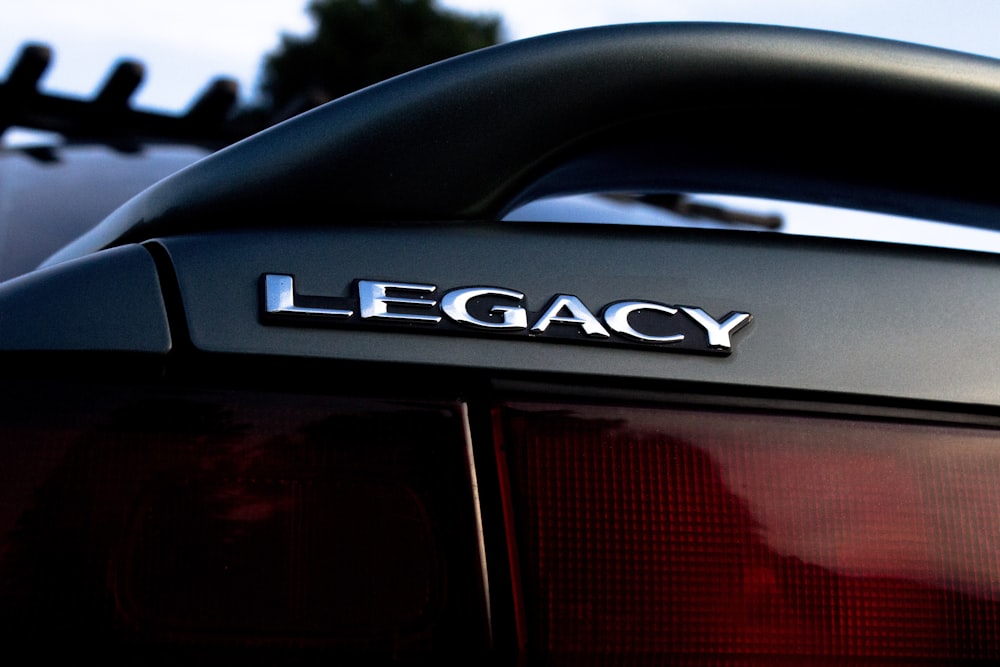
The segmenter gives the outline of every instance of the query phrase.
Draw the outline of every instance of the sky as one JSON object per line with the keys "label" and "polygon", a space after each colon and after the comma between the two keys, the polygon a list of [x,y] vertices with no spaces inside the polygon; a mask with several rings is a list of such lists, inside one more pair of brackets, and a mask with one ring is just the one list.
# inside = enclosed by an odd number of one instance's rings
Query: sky
{"label": "sky", "polygon": [[[312,26],[305,9],[308,0],[21,0],[0,0],[8,6],[0,23],[0,71],[4,74],[25,41],[41,41],[54,48],[54,61],[42,82],[43,89],[78,96],[93,94],[115,60],[128,56],[146,63],[146,81],[134,100],[139,106],[170,110],[183,110],[214,76],[225,75],[239,79],[244,101],[254,93],[261,56],[278,45],[281,33],[307,34]],[[644,21],[728,21],[790,25],[882,36],[1000,57],[1000,0],[830,0],[821,2],[798,0],[442,0],[438,5],[470,14],[498,14],[503,18],[505,39],[515,39],[585,26]]]}

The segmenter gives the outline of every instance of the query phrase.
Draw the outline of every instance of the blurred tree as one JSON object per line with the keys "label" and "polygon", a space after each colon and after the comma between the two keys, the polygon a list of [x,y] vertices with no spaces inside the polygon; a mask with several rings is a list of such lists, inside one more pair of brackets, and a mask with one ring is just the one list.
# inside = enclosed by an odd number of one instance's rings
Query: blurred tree
{"label": "blurred tree", "polygon": [[499,42],[500,20],[497,16],[473,17],[438,8],[434,0],[313,0],[307,8],[316,25],[314,34],[304,37],[284,35],[280,47],[265,57],[260,87],[265,99],[266,113],[273,117],[286,117],[392,76],[449,57]]}

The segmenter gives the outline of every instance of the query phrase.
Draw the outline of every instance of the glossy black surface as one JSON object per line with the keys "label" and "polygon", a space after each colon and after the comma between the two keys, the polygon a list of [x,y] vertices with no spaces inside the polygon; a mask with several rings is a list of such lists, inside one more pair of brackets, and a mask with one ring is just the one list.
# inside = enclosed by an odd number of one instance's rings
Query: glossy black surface
{"label": "glossy black surface", "polygon": [[917,207],[931,216],[995,227],[1000,203],[992,177],[967,155],[970,145],[982,153],[996,152],[994,121],[1000,111],[1000,64],[989,59],[889,41],[797,29],[731,24],[636,24],[567,32],[501,45],[423,68],[337,100],[245,140],[168,179],[119,210],[52,260],[66,259],[116,243],[197,230],[304,223],[325,227],[358,220],[470,220],[497,217],[529,196],[614,189],[755,193],[905,212]]}

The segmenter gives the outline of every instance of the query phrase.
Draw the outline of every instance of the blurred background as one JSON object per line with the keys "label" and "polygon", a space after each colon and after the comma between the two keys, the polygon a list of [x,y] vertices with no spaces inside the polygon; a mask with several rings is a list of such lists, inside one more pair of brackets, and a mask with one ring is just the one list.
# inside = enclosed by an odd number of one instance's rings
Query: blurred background
{"label": "blurred background", "polygon": [[[288,104],[289,87],[305,86],[304,94],[316,97],[337,93],[377,75],[494,41],[505,41],[584,26],[645,21],[724,21],[791,25],[886,37],[999,57],[1000,2],[993,0],[838,0],[831,2],[805,2],[798,0],[250,0],[8,0],[0,24],[0,73],[5,72],[25,42],[41,42],[53,47],[53,61],[41,83],[43,90],[87,97],[97,90],[113,62],[126,56],[146,63],[146,79],[133,100],[137,106],[176,111],[186,108],[212,77],[223,75],[239,80],[241,107]],[[322,83],[302,68],[310,58],[303,46],[320,35],[318,49],[335,73]],[[282,67],[300,73],[297,81],[275,81]],[[265,64],[269,55],[276,64],[269,78]],[[336,87],[328,81],[342,76]],[[267,99],[270,91],[280,99]]]}

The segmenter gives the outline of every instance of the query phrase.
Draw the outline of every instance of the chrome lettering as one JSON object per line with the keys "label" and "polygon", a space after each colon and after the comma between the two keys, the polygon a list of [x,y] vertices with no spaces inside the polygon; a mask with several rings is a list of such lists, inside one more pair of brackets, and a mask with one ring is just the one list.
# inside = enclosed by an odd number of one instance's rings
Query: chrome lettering
{"label": "chrome lettering", "polygon": [[434,308],[438,301],[417,296],[409,297],[388,295],[389,291],[420,294],[430,294],[437,290],[436,286],[427,284],[394,283],[358,280],[358,290],[361,319],[382,319],[435,324],[441,320],[441,316],[394,311],[390,310],[390,306],[405,306],[421,308]]}
{"label": "chrome lettering", "polygon": [[[531,333],[539,334],[544,333],[551,323],[570,324],[579,326],[588,336],[604,338],[610,338],[610,335],[588,308],[576,296],[560,294],[554,298],[547,309],[535,322],[530,329]],[[567,314],[562,314],[564,310]]]}
{"label": "chrome lettering", "polygon": [[729,351],[731,347],[731,339],[730,335],[750,322],[752,317],[749,313],[739,312],[730,313],[722,322],[716,320],[704,310],[697,308],[681,306],[682,310],[706,331],[710,348]]}
{"label": "chrome lettering", "polygon": [[664,313],[671,316],[677,313],[676,308],[660,304],[637,301],[625,301],[612,304],[606,308],[603,316],[605,321],[611,329],[627,338],[649,343],[676,343],[684,340],[684,334],[675,334],[660,336],[645,334],[635,329],[629,321],[629,315],[641,310],[650,310]]}
{"label": "chrome lettering", "polygon": [[273,315],[286,315],[290,314],[317,317],[349,318],[353,315],[353,311],[349,310],[306,307],[298,306],[294,303],[294,281],[293,276],[280,274],[264,274],[264,289],[265,313]]}
{"label": "chrome lettering", "polygon": [[506,305],[492,305],[489,309],[488,313],[500,316],[500,321],[480,319],[472,316],[468,310],[469,301],[482,297],[496,296],[514,299],[520,304],[524,298],[524,294],[511,290],[493,287],[471,287],[452,290],[444,295],[441,300],[441,311],[451,319],[461,324],[490,329],[506,330],[523,329],[527,328],[527,314],[524,308],[519,305],[515,306]]}
{"label": "chrome lettering", "polygon": [[579,297],[569,294],[556,294],[541,311],[529,310],[527,295],[515,290],[494,286],[474,286],[449,289],[437,300],[438,286],[433,284],[370,280],[356,280],[351,295],[296,295],[294,275],[265,273],[261,276],[260,315],[265,324],[270,320],[282,324],[299,322],[320,326],[328,322],[332,325],[384,324],[430,326],[443,331],[469,329],[496,336],[542,336],[546,338],[582,341],[584,337],[597,343],[654,347],[699,353],[729,354],[732,349],[732,336],[753,321],[750,312],[731,311],[720,321],[701,308],[635,300],[614,301],[605,306],[598,317]]}

